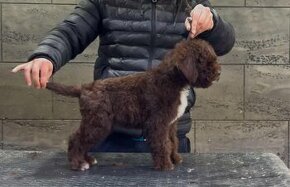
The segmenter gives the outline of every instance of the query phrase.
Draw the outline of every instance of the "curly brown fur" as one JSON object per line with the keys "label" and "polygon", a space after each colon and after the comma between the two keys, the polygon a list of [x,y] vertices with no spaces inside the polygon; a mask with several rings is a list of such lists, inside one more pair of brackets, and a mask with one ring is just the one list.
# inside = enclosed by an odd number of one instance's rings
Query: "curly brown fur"
{"label": "curly brown fur", "polygon": [[178,140],[176,134],[176,121],[183,113],[185,109],[186,92],[184,90],[189,86],[200,88],[207,88],[219,77],[220,67],[217,62],[216,54],[210,45],[203,40],[193,39],[178,43],[172,51],[166,55],[162,63],[156,68],[143,73],[136,74],[123,77],[98,80],[80,87],[72,86],[66,86],[55,83],[48,83],[47,88],[54,91],[59,94],[75,97],[79,97],[80,110],[82,117],[80,128],[69,138],[68,157],[72,169],[79,170],[83,170],[87,169],[94,163],[94,159],[86,154],[93,145],[102,141],[111,133],[112,127],[114,125],[130,128],[140,128],[144,129],[150,146],[155,168],[162,170],[170,170],[174,168],[174,164],[180,163],[183,160],[177,151],[178,145]]}

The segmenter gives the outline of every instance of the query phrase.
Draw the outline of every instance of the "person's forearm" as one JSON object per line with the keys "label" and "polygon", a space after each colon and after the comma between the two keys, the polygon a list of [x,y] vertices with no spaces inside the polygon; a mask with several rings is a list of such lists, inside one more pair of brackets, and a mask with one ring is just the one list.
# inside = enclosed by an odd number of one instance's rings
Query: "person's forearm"
{"label": "person's forearm", "polygon": [[51,31],[40,43],[38,47],[32,54],[28,59],[28,61],[40,57],[48,59],[53,62],[53,70],[54,72],[61,68],[65,63],[74,58],[79,54],[98,36],[100,20],[99,5],[96,3],[99,1],[87,0],[83,0],[76,7],[74,11],[62,22]]}

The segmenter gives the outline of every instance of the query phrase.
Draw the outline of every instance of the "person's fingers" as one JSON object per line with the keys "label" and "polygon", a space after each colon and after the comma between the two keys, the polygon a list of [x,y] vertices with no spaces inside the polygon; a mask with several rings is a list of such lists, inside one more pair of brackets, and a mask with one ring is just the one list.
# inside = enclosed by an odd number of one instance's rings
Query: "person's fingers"
{"label": "person's fingers", "polygon": [[202,27],[196,32],[195,36],[196,36],[207,30],[208,30],[212,29],[213,25],[213,22],[211,17],[207,17],[204,21],[203,27]]}
{"label": "person's fingers", "polygon": [[191,12],[190,14],[192,19],[191,26],[191,31],[192,35],[196,35],[195,34],[197,30],[197,27],[200,16],[202,12],[202,8],[203,6],[199,4],[200,5],[195,6],[195,7]]}
{"label": "person's fingers", "polygon": [[206,15],[204,20],[202,20],[204,23],[204,31],[207,30],[209,30],[213,28],[213,23],[214,25],[213,19],[213,15],[208,7],[206,7],[204,13],[205,11],[205,15]]}
{"label": "person's fingers", "polygon": [[27,63],[18,65],[11,70],[11,72],[15,73],[21,70],[24,70],[25,65],[28,65],[26,64]]}
{"label": "person's fingers", "polygon": [[194,34],[192,34],[191,29],[192,17],[187,17],[185,22],[186,28],[189,32],[188,36],[190,37],[188,38],[193,38],[194,36]]}
{"label": "person's fingers", "polygon": [[31,86],[32,82],[31,81],[31,72],[32,62],[28,62],[28,63],[21,64],[12,69],[11,73],[12,72],[15,73],[19,71],[23,71],[24,75],[24,77],[25,81],[28,86]]}
{"label": "person's fingers", "polygon": [[23,70],[24,70],[24,77],[27,85],[30,86],[32,85],[31,76],[32,63],[28,63]]}
{"label": "person's fingers", "polygon": [[189,31],[191,30],[191,17],[187,17],[189,18],[186,18],[185,23],[186,30]]}
{"label": "person's fingers", "polygon": [[32,86],[32,82],[36,88],[45,88],[48,80],[52,74],[53,69],[53,65],[52,62],[48,61],[49,60],[39,58],[34,60],[17,66],[12,69],[11,72],[15,73],[19,71],[23,71],[25,81],[28,86]]}
{"label": "person's fingers", "polygon": [[39,81],[40,75],[40,63],[36,63],[34,62],[32,66],[32,78],[34,85],[36,88],[40,88],[40,79]]}
{"label": "person's fingers", "polygon": [[206,25],[205,21],[206,21],[208,17],[208,13],[204,11],[202,11],[200,15],[199,20],[197,20],[197,23],[196,32],[199,32],[205,28],[206,27],[205,23]]}
{"label": "person's fingers", "polygon": [[196,19],[193,19],[191,23],[190,29],[191,27],[190,33],[194,35],[195,35],[196,31],[197,21]]}
{"label": "person's fingers", "polygon": [[193,39],[196,35],[190,32],[189,34],[189,38]]}
{"label": "person's fingers", "polygon": [[196,29],[197,25],[197,19],[194,17],[192,17],[191,26],[190,27],[190,31],[194,36],[196,32],[197,27]]}
{"label": "person's fingers", "polygon": [[40,69],[40,84],[41,88],[45,88],[46,86],[46,84],[49,78],[49,69],[47,65],[45,64],[43,64]]}
{"label": "person's fingers", "polygon": [[210,16],[208,18],[205,22],[206,22],[208,26],[207,25],[207,30],[211,30],[214,26],[213,16],[211,13]]}

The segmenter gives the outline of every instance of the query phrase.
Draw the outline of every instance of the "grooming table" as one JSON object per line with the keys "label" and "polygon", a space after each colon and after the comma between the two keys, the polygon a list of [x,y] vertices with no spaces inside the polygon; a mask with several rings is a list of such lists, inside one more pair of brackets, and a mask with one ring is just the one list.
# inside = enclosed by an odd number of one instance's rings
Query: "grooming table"
{"label": "grooming table", "polygon": [[65,153],[61,152],[12,151],[0,150],[0,186],[13,186],[17,187],[26,186],[30,187],[35,186],[98,186],[102,187],[109,186],[158,186],[162,187],[205,186],[283,186],[290,186],[290,176],[289,171],[282,161],[275,154],[261,153],[250,153],[246,154],[242,153],[230,154],[200,154],[196,155],[190,154],[183,154],[184,162],[173,171],[165,172],[156,171],[152,169],[152,162],[149,154],[138,154],[97,153],[96,157],[99,163],[89,170],[82,172],[78,172],[69,170],[68,164]]}

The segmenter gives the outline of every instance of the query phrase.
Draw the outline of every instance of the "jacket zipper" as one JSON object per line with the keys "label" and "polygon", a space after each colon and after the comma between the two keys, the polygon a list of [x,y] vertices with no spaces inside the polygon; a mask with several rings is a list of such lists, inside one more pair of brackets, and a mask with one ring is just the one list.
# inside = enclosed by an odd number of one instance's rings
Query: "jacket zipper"
{"label": "jacket zipper", "polygon": [[155,45],[156,29],[156,6],[157,0],[152,0],[152,4],[151,2],[152,8],[152,13],[151,17],[152,15],[151,24],[151,38],[150,53],[148,65],[148,68],[146,69],[150,69],[152,68],[152,64],[154,51]]}

